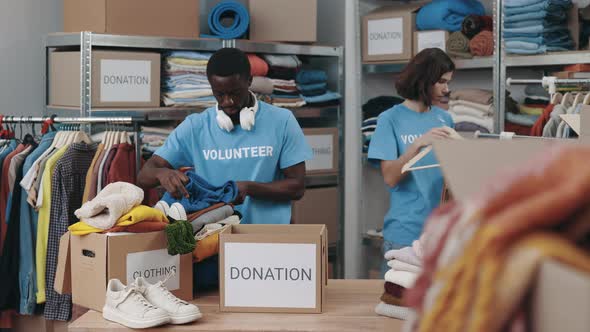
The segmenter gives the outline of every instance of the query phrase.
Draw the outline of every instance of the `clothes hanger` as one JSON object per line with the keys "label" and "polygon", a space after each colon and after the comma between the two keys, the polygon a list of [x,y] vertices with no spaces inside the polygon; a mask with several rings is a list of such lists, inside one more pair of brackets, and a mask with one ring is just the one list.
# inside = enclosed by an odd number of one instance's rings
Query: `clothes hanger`
{"label": "clothes hanger", "polygon": [[[402,167],[401,174],[405,173],[409,171],[439,167],[441,164],[436,164],[413,167],[411,167],[415,164],[429,153],[430,153],[432,149],[432,145],[429,145],[421,150],[418,154],[405,164]],[[459,134],[452,128],[445,126],[443,127],[448,131],[450,139],[463,139],[463,137]]]}
{"label": "clothes hanger", "polygon": [[560,103],[563,98],[563,95],[561,93],[557,92],[552,95],[550,103],[554,105],[556,105]]}
{"label": "clothes hanger", "polygon": [[581,93],[577,93],[572,104],[572,106],[576,106],[582,102],[585,96],[585,94],[580,92]]}
{"label": "clothes hanger", "polygon": [[561,105],[567,108],[568,107],[570,107],[573,101],[573,97],[572,93],[568,92],[566,92],[563,96],[563,97],[561,101]]}
{"label": "clothes hanger", "polygon": [[91,144],[93,143],[90,137],[83,131],[78,127],[77,129],[78,129],[76,133],[74,135],[74,140],[76,143],[80,143]]}
{"label": "clothes hanger", "polygon": [[582,102],[583,105],[590,105],[590,93],[587,93]]}

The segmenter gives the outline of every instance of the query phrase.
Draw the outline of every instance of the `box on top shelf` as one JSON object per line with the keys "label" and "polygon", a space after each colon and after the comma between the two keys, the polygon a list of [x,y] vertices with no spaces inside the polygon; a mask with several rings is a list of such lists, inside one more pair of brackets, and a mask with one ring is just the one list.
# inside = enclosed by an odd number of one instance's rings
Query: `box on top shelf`
{"label": "box on top shelf", "polygon": [[[101,51],[92,51],[92,62],[91,103],[92,107],[158,107],[160,103],[160,54],[147,52]],[[57,106],[80,107],[80,72],[81,68],[80,61],[80,51],[54,51],[49,54],[49,87],[49,104]]]}
{"label": "box on top shelf", "polygon": [[304,42],[309,43],[317,41],[317,0],[300,0],[296,1],[288,0],[249,0],[250,25],[249,36],[250,40],[257,41],[288,42]]}
{"label": "box on top shelf", "polygon": [[165,1],[155,0],[64,0],[64,32],[71,32],[90,31],[98,33],[129,35],[139,35],[171,37],[199,38],[200,0],[169,0]]}
{"label": "box on top shelf", "polygon": [[393,5],[379,8],[371,12],[363,17],[362,28],[362,62],[379,62],[399,60],[408,60],[412,57],[413,49],[413,32],[415,29],[415,14],[424,3],[413,3],[415,4]]}
{"label": "box on top shelf", "polygon": [[415,31],[413,37],[413,57],[421,51],[427,48],[438,48],[446,52],[446,43],[449,36],[449,32],[444,30],[433,30],[429,31]]}

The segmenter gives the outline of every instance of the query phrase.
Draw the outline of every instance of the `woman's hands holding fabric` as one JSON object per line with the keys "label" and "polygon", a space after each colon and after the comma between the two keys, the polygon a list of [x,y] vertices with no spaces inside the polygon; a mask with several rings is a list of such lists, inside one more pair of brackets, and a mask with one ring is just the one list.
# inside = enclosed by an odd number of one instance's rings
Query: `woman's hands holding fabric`
{"label": "woman's hands holding fabric", "polygon": [[167,169],[161,169],[156,176],[161,186],[175,198],[179,199],[183,197],[189,198],[189,194],[185,186],[189,181],[188,177],[182,172],[177,170]]}
{"label": "woman's hands holding fabric", "polygon": [[423,147],[431,145],[436,141],[441,139],[445,139],[449,138],[450,134],[446,127],[438,127],[432,129],[415,140],[413,144],[415,145],[417,149],[421,149]]}

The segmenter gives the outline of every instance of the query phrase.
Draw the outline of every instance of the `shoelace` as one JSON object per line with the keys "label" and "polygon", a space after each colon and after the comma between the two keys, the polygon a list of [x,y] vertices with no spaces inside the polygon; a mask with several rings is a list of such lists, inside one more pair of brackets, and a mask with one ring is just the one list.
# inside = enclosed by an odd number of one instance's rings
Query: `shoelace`
{"label": "shoelace", "polygon": [[164,280],[160,281],[155,284],[155,286],[161,289],[167,297],[178,305],[188,305],[188,303],[187,302],[180,299],[173,295],[164,285],[169,279],[175,275],[175,271],[170,271],[172,272],[168,273]]}
{"label": "shoelace", "polygon": [[158,309],[154,306],[148,301],[145,298],[142,294],[142,289],[136,285],[132,284],[133,285],[126,286],[125,289],[125,294],[119,302],[118,304],[124,302],[127,298],[131,296],[134,299],[139,303],[144,306],[144,313],[148,311],[154,309]]}

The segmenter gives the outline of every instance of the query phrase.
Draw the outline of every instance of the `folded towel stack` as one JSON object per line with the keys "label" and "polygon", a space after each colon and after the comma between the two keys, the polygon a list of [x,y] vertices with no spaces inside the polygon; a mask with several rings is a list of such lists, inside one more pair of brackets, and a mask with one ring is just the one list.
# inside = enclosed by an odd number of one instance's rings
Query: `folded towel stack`
{"label": "folded towel stack", "polygon": [[380,298],[380,302],[375,308],[375,312],[380,315],[403,320],[408,319],[413,311],[404,304],[403,299],[406,290],[413,287],[418,277],[422,271],[422,246],[419,240],[415,240],[413,245],[399,249],[391,250],[385,253],[385,259],[387,259],[390,270],[385,273],[385,279],[384,292]]}
{"label": "folded towel stack", "polygon": [[567,23],[568,18],[567,14],[572,5],[571,0],[504,0],[504,25],[503,30],[506,52],[516,54],[541,54],[550,51],[565,51],[574,49],[575,45],[577,41],[572,40]]}
{"label": "folded towel stack", "polygon": [[494,127],[494,115],[493,96],[492,91],[480,89],[462,89],[451,92],[449,106],[449,111],[455,123],[455,129],[458,131],[465,131],[470,132],[479,131],[485,133],[493,132]]}
{"label": "folded towel stack", "polygon": [[206,67],[211,54],[198,52],[184,51],[174,51],[166,54],[163,59],[162,86],[162,100],[166,106],[196,106],[207,107],[215,105],[215,99],[206,75]]}

